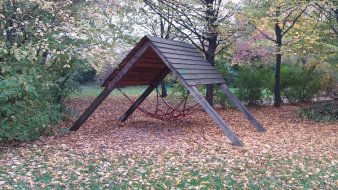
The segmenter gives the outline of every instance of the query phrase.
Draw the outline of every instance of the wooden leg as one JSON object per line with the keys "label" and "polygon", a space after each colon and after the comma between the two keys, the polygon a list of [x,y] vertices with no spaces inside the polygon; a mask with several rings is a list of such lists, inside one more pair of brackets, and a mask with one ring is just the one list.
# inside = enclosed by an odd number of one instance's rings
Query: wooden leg
{"label": "wooden leg", "polygon": [[210,105],[207,101],[198,91],[195,86],[189,86],[188,90],[189,90],[192,96],[194,96],[199,103],[214,121],[224,132],[234,145],[241,146],[243,146],[243,144],[239,139],[235,133],[231,130],[220,116]]}
{"label": "wooden leg", "polygon": [[91,104],[80,117],[75,123],[69,130],[71,131],[75,131],[79,129],[81,126],[88,118],[96,109],[106,98],[113,90],[115,88],[105,88],[100,94]]}
{"label": "wooden leg", "polygon": [[119,119],[120,122],[122,122],[126,121],[129,117],[139,106],[149,95],[161,82],[169,73],[171,71],[167,68],[161,72],[154,81],[153,84],[148,87],[145,91],[133,104]]}
{"label": "wooden leg", "polygon": [[221,84],[220,87],[221,89],[227,96],[236,106],[246,117],[251,123],[258,131],[263,132],[267,130],[262,126],[262,124],[258,122],[251,112],[245,107],[237,97],[233,95],[233,94],[230,90],[225,84]]}
{"label": "wooden leg", "polygon": [[150,85],[145,91],[133,104],[119,119],[119,122],[123,122],[127,120],[129,117],[139,106],[149,95],[156,87],[156,85]]}

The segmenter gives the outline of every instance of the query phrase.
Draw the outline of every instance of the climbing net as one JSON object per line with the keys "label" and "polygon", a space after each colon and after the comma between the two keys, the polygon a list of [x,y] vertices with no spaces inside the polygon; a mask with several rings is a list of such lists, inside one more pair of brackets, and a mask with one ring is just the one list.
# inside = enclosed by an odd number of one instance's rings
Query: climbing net
{"label": "climbing net", "polygon": [[[154,111],[149,111],[139,106],[136,108],[148,116],[152,118],[158,119],[164,121],[171,122],[176,121],[194,112],[198,109],[198,103],[197,103],[190,105],[188,102],[188,95],[184,96],[182,100],[176,105],[174,106],[163,97],[160,93],[158,89],[157,87],[156,90],[156,106]],[[125,93],[119,88],[118,89],[122,95],[127,99],[133,104],[136,102],[133,100]]]}

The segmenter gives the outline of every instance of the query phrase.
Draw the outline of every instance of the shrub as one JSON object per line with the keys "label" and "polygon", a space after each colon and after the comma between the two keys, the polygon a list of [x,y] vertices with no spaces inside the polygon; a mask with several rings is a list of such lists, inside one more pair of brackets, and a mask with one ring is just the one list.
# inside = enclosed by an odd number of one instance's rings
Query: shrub
{"label": "shrub", "polygon": [[2,73],[5,77],[0,80],[0,141],[9,141],[13,140],[26,141],[32,140],[37,138],[44,132],[49,129],[51,124],[56,122],[61,116],[60,111],[60,104],[55,103],[55,96],[51,92],[55,87],[55,81],[51,81],[51,76],[46,76],[43,72],[44,70],[41,66],[37,67],[27,67],[26,62],[22,61],[21,63],[12,63],[10,67],[4,67],[10,69],[9,72]]}
{"label": "shrub", "polygon": [[244,66],[240,66],[238,71],[237,78],[235,83],[235,87],[238,89],[235,92],[239,99],[248,102],[249,105],[253,104],[257,104],[259,101],[264,99],[268,97],[270,92],[266,90],[270,84],[273,77],[273,73],[271,69],[270,69],[266,66],[254,67],[250,67],[243,65]]}
{"label": "shrub", "polygon": [[289,65],[288,64],[281,67],[281,91],[283,96],[291,103],[309,101],[313,99],[317,95],[324,90],[326,85],[323,84],[324,80],[324,75],[322,71],[318,69],[306,67],[301,64],[297,64]]}
{"label": "shrub", "polygon": [[328,101],[330,102],[326,102],[318,103],[309,107],[308,107],[301,109],[299,113],[301,117],[311,119],[320,122],[334,122],[338,121],[338,102],[336,101]]}
{"label": "shrub", "polygon": [[[52,67],[46,67],[46,65],[38,64],[33,65],[27,60],[23,59],[19,61],[9,58],[12,61],[7,61],[2,64],[2,72],[0,78],[0,141],[10,141],[14,140],[23,141],[28,141],[37,139],[41,134],[52,131],[52,126],[62,118],[64,109],[63,102],[77,87],[73,75],[73,70],[64,68],[62,63],[56,64]],[[72,64],[73,60],[68,63]]]}
{"label": "shrub", "polygon": [[[77,38],[73,38],[75,31],[70,29],[74,23],[70,15],[74,15],[76,11],[71,1],[63,2],[49,2],[48,6],[41,6],[43,2],[37,1],[4,1],[2,8],[0,8],[0,30],[8,32],[2,32],[0,36],[0,141],[10,141],[14,140],[23,141],[28,141],[38,138],[42,133],[50,131],[53,125],[62,117],[63,105],[63,101],[74,89],[74,71],[79,70],[80,66],[79,62],[74,59],[77,55]],[[68,35],[67,31],[73,34],[73,35]]]}
{"label": "shrub", "polygon": [[91,69],[82,69],[78,71],[77,76],[77,82],[79,82],[81,84],[86,84],[95,82],[95,78],[96,74],[97,71],[93,68],[89,68]]}

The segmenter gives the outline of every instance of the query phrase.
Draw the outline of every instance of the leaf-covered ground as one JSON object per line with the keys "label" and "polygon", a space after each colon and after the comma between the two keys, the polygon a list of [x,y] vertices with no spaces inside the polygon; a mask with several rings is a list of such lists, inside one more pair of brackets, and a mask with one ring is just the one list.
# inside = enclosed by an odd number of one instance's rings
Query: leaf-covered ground
{"label": "leaf-covered ground", "polygon": [[[0,188],[11,189],[189,189],[337,189],[338,183],[338,140],[337,136],[338,124],[320,124],[312,121],[300,119],[297,114],[298,106],[287,105],[277,109],[270,106],[250,109],[268,130],[264,133],[257,132],[237,110],[217,110],[230,125],[244,143],[244,147],[231,146],[229,141],[204,111],[199,111],[182,120],[175,123],[167,123],[145,117],[142,113],[136,112],[127,123],[121,124],[117,122],[118,117],[127,109],[130,104],[122,98],[109,97],[82,127],[79,131],[70,133],[66,130],[74,121],[64,122],[55,136],[42,137],[39,141],[17,145],[1,145],[0,150]],[[69,106],[79,111],[84,111],[93,98],[80,98],[70,100]],[[149,100],[143,106],[153,106]]]}

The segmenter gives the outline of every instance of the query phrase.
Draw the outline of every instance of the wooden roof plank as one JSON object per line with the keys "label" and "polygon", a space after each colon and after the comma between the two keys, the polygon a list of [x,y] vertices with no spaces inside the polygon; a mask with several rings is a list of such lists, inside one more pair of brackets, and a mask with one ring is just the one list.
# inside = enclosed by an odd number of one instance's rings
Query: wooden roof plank
{"label": "wooden roof plank", "polygon": [[206,74],[218,74],[218,72],[214,69],[176,69],[179,73],[183,75],[186,74],[201,74],[205,73]]}
{"label": "wooden roof plank", "polygon": [[188,51],[184,51],[175,49],[171,49],[163,48],[158,47],[159,50],[164,54],[170,54],[181,55],[196,56],[194,57],[201,56],[204,60],[204,56],[199,52],[193,51],[195,52]]}
{"label": "wooden roof plank", "polygon": [[225,83],[224,79],[194,79],[190,80],[186,80],[186,81],[188,84],[188,85],[192,86],[206,84],[218,84]]}
{"label": "wooden roof plank", "polygon": [[195,47],[190,44],[184,43],[185,42],[180,42],[168,39],[159,38],[150,36],[147,36],[150,41],[152,42],[165,44],[172,45],[180,47],[191,48],[191,49],[195,49]]}
{"label": "wooden roof plank", "polygon": [[200,74],[182,74],[182,77],[185,79],[222,79],[224,78],[217,73],[209,74],[202,73]]}
{"label": "wooden roof plank", "polygon": [[165,64],[159,63],[141,63],[143,64],[139,64],[135,65],[135,68],[146,68],[144,67],[149,68],[165,68],[166,66]]}
{"label": "wooden roof plank", "polygon": [[170,61],[171,64],[179,64],[194,65],[205,65],[209,66],[214,69],[215,68],[211,66],[211,64],[206,61],[200,60],[188,60],[178,59],[168,58],[167,57],[168,61]]}
{"label": "wooden roof plank", "polygon": [[180,64],[172,64],[172,66],[176,69],[211,69],[214,68],[210,65],[196,65]]}
{"label": "wooden roof plank", "polygon": [[134,72],[147,73],[158,72],[162,70],[162,68],[154,68],[150,70],[150,69],[142,67],[133,67],[130,71],[130,72]]}
{"label": "wooden roof plank", "polygon": [[200,53],[199,51],[194,48],[187,47],[175,46],[169,44],[154,42],[152,42],[156,47],[157,48],[169,49],[173,50],[177,50],[189,52]]}
{"label": "wooden roof plank", "polygon": [[195,56],[189,55],[181,55],[175,54],[163,53],[163,55],[167,58],[175,59],[186,60],[194,60],[198,61],[205,62],[205,59],[200,55]]}

